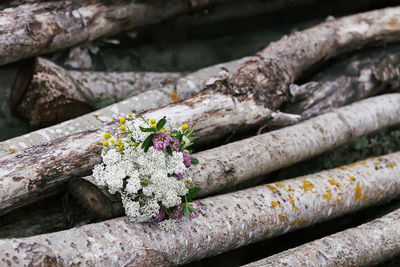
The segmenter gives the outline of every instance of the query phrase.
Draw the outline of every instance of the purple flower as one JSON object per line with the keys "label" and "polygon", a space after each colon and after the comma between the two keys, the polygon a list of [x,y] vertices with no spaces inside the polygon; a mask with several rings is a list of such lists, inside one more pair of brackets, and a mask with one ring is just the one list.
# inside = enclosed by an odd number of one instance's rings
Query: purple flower
{"label": "purple flower", "polygon": [[163,220],[167,217],[167,215],[163,208],[161,207],[160,206],[159,212],[154,218],[155,221],[159,222]]}
{"label": "purple flower", "polygon": [[[187,218],[192,219],[198,216],[199,212],[200,211],[190,211],[189,217]],[[192,207],[198,210],[199,208],[197,204],[198,203],[192,202],[191,205]]]}
{"label": "purple flower", "polygon": [[179,152],[180,150],[180,143],[178,139],[174,138],[170,138],[169,142],[171,142],[170,145],[170,146],[172,150],[172,151]]}
{"label": "purple flower", "polygon": [[184,151],[183,154],[183,162],[186,168],[188,168],[191,164],[191,155]]}
{"label": "purple flower", "polygon": [[183,179],[184,177],[184,173],[177,173],[179,174],[174,174],[174,177],[179,181]]}
{"label": "purple flower", "polygon": [[171,138],[168,133],[158,132],[156,134],[155,132],[153,139],[153,143],[154,149],[159,150],[166,150],[167,146],[168,146],[170,141],[171,141]]}
{"label": "purple flower", "polygon": [[178,205],[176,208],[176,209],[173,214],[173,219],[178,219],[182,216],[181,215],[183,209],[182,205]]}

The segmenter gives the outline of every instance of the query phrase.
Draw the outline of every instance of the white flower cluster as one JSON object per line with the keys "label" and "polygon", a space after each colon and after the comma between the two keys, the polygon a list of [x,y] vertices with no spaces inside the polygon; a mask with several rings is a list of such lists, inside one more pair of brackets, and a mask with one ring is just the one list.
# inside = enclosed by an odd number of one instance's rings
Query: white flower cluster
{"label": "white flower cluster", "polygon": [[[115,145],[102,153],[103,163],[96,165],[93,170],[93,175],[96,181],[99,186],[106,186],[111,194],[120,193],[126,213],[132,221],[141,222],[151,221],[160,212],[160,204],[167,208],[176,206],[182,203],[181,197],[187,194],[188,190],[184,180],[179,181],[172,175],[178,173],[184,173],[186,170],[183,159],[183,153],[174,151],[171,156],[165,151],[157,150],[150,146],[146,153],[138,144],[133,145],[131,141],[133,139],[138,142],[143,142],[150,133],[145,133],[139,130],[132,130],[130,134],[122,137],[122,140],[116,138],[114,144],[124,144],[122,149],[118,149],[118,145]],[[130,129],[138,129],[138,125],[134,122],[130,122],[125,125]]]}

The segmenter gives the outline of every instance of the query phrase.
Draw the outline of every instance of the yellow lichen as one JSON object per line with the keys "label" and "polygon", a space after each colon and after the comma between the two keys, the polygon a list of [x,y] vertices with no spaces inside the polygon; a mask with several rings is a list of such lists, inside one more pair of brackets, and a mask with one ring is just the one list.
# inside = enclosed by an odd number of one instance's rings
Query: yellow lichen
{"label": "yellow lichen", "polygon": [[351,181],[355,181],[356,179],[354,176],[350,176],[349,179]]}
{"label": "yellow lichen", "polygon": [[359,200],[362,196],[362,189],[359,183],[358,183],[355,188],[355,198],[354,202],[355,201]]}
{"label": "yellow lichen", "polygon": [[285,188],[285,185],[281,184],[277,182],[273,183],[278,187],[281,188]]}
{"label": "yellow lichen", "polygon": [[338,167],[338,169],[345,170],[347,170],[347,168],[343,166],[339,166],[341,167]]}
{"label": "yellow lichen", "polygon": [[382,194],[381,190],[380,193],[379,191],[376,197],[376,200],[380,200],[379,199]]}
{"label": "yellow lichen", "polygon": [[365,194],[363,194],[363,199],[361,200],[366,201],[367,197],[367,195]]}
{"label": "yellow lichen", "polygon": [[271,202],[271,208],[275,208],[277,206],[281,207],[282,206],[278,203],[280,202],[272,201]]}
{"label": "yellow lichen", "polygon": [[394,168],[394,164],[391,162],[389,162],[388,165],[390,168]]}
{"label": "yellow lichen", "polygon": [[328,181],[331,185],[335,186],[342,187],[342,185],[334,180],[335,179],[329,179]]}
{"label": "yellow lichen", "polygon": [[280,221],[282,222],[286,220],[286,216],[285,216],[281,214],[278,215]]}
{"label": "yellow lichen", "polygon": [[314,184],[308,181],[304,180],[303,183],[303,185],[302,186],[305,192],[311,191],[314,187]]}
{"label": "yellow lichen", "polygon": [[10,148],[9,150],[11,154],[15,153],[15,149],[14,148]]}
{"label": "yellow lichen", "polygon": [[277,189],[273,186],[269,184],[267,185],[266,186],[274,193],[278,192],[277,191]]}
{"label": "yellow lichen", "polygon": [[336,200],[336,202],[339,206],[342,202],[342,199],[341,201],[338,197]]}
{"label": "yellow lichen", "polygon": [[175,102],[179,100],[179,98],[176,90],[175,90],[171,93],[170,98],[172,101],[173,102]]}
{"label": "yellow lichen", "polygon": [[304,225],[306,222],[307,221],[303,218],[301,218],[298,220],[298,224],[300,225]]}
{"label": "yellow lichen", "polygon": [[295,204],[292,208],[293,210],[298,211],[298,208]]}
{"label": "yellow lichen", "polygon": [[327,193],[323,195],[324,198],[328,200],[329,203],[332,198],[332,194],[330,190],[327,190]]}

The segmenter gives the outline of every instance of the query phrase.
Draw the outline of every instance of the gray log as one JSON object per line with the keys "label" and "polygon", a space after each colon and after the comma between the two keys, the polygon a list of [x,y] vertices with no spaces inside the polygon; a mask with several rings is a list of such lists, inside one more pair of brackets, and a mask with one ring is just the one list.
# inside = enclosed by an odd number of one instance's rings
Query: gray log
{"label": "gray log", "polygon": [[204,199],[198,201],[201,214],[192,220],[183,220],[178,223],[177,230],[171,233],[164,230],[156,223],[132,223],[125,217],[74,228],[70,230],[24,238],[8,239],[0,240],[0,261],[23,265],[34,264],[45,264],[52,266],[81,264],[92,266],[111,266],[117,264],[124,266],[167,266],[181,264],[217,254],[258,241],[276,236],[361,209],[400,196],[400,152],[381,157],[373,158],[346,166],[310,175]]}
{"label": "gray log", "polygon": [[123,31],[154,23],[173,16],[207,6],[225,2],[230,0],[207,0],[203,1],[191,0],[147,1],[129,1],[121,0],[109,2],[84,0],[80,1],[53,1],[37,2],[23,1],[9,8],[3,8],[0,12],[2,18],[0,40],[1,45],[0,52],[0,65],[15,61],[20,59],[58,50],[101,37],[119,33]]}
{"label": "gray log", "polygon": [[26,63],[17,76],[11,92],[11,101],[10,105],[13,112],[18,115],[29,121],[32,126],[46,126],[51,125],[86,114],[98,108],[102,105],[112,104],[147,91],[159,90],[162,91],[163,87],[174,86],[178,78],[183,76],[179,73],[134,72],[117,73],[103,72],[90,72],[68,71],[50,61],[43,58],[36,58],[36,59]]}

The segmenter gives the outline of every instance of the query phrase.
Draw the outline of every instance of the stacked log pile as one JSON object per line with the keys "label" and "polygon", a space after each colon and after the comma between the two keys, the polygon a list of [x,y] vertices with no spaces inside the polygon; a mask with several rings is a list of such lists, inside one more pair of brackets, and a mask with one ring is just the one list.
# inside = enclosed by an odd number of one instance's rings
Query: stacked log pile
{"label": "stacked log pile", "polygon": [[[286,180],[262,179],[269,173],[325,152],[353,139],[392,126],[400,125],[400,94],[396,92],[400,89],[399,46],[395,45],[353,58],[343,65],[326,71],[331,77],[320,75],[320,79],[296,85],[297,81],[321,63],[361,48],[398,42],[400,38],[400,7],[392,7],[329,20],[306,30],[293,33],[267,46],[255,55],[189,73],[99,73],[68,71],[45,59],[37,58],[21,72],[15,85],[11,101],[13,110],[37,125],[56,123],[94,110],[102,94],[117,103],[105,108],[0,144],[0,218],[34,203],[68,190],[88,211],[86,215],[77,209],[71,211],[84,220],[97,222],[54,233],[46,233],[20,238],[0,239],[0,263],[19,265],[74,265],[107,266],[115,264],[133,266],[167,266],[187,263],[319,223],[400,197],[400,152],[366,159],[341,167]],[[201,151],[194,154],[200,163],[188,169],[194,185],[202,188],[198,202],[200,215],[192,220],[181,219],[175,230],[167,231],[155,223],[132,223],[125,217],[118,195],[110,195],[105,189],[97,187],[90,174],[93,166],[101,161],[101,142],[104,131],[113,134],[119,124],[114,117],[136,111],[149,118],[161,119],[165,114],[171,122],[191,124]],[[6,29],[17,21],[29,26],[27,32],[15,30],[6,36],[21,40],[13,49],[20,53],[0,50],[0,64],[73,45],[69,37],[77,30],[77,20],[87,29],[79,38],[90,39],[154,21],[162,14],[166,17],[204,5],[226,2],[221,1],[193,1],[189,8],[186,1],[177,1],[174,7],[162,13],[160,7],[135,2],[126,3],[122,1],[107,5],[91,1],[81,3],[79,8],[53,1],[34,4],[26,3],[1,11],[7,13]],[[250,264],[254,266],[276,263],[297,266],[327,264],[373,264],[400,255],[398,223],[399,211],[395,210],[382,218]],[[359,235],[361,240],[356,243],[354,256],[342,256],[350,251],[346,245]],[[17,10],[30,7],[31,17],[12,17]],[[236,190],[249,181],[263,185]],[[231,134],[244,139],[229,143]],[[58,19],[68,19],[69,24],[61,27]],[[73,106],[75,110],[69,116],[64,110]],[[25,232],[37,234],[38,230],[33,227]],[[282,128],[265,133],[262,129]],[[66,9],[73,11],[57,18]],[[222,190],[231,192],[218,194]]]}

